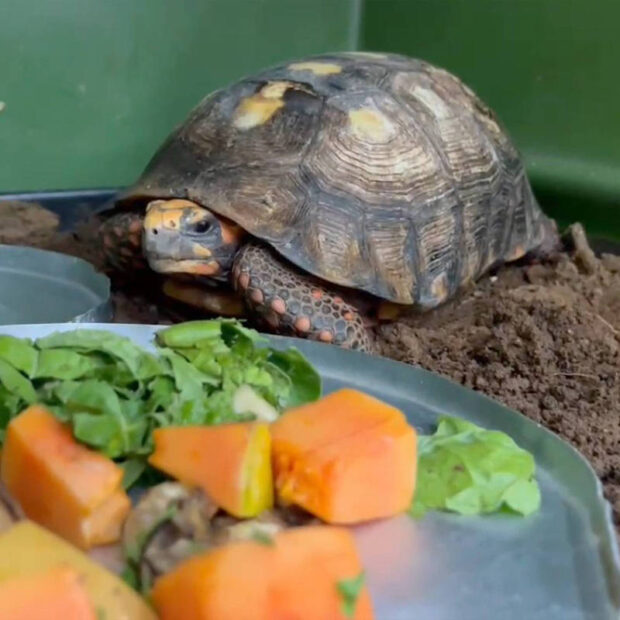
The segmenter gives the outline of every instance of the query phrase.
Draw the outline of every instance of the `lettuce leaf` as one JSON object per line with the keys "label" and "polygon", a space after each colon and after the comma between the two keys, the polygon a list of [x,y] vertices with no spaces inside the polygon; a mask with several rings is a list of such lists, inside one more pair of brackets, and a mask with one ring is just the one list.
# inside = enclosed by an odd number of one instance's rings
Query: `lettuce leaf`
{"label": "lettuce leaf", "polygon": [[415,517],[421,516],[428,510],[444,510],[466,515],[474,515],[496,512],[502,510],[525,516],[539,510],[541,499],[540,492],[535,476],[535,463],[531,454],[521,448],[505,433],[483,429],[472,423],[458,418],[445,416],[440,419],[436,432],[429,436],[420,436],[418,440],[418,475],[415,497],[409,512]]}

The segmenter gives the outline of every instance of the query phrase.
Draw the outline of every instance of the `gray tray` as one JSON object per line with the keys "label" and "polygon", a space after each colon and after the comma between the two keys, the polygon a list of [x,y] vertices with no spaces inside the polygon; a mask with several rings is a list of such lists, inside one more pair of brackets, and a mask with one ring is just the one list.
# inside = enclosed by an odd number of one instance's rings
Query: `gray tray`
{"label": "gray tray", "polygon": [[63,322],[104,322],[112,319],[113,313],[110,298],[110,283],[107,277],[97,272],[91,264],[81,259],[63,254],[20,246],[0,245],[0,324],[21,324]]}
{"label": "gray tray", "polygon": [[[488,428],[504,431],[535,456],[542,495],[541,512],[526,519],[504,515],[471,518],[441,513],[430,513],[420,522],[404,516],[355,528],[355,533],[367,571],[368,581],[378,620],[606,620],[620,617],[620,556],[612,523],[610,506],[603,499],[601,485],[588,463],[569,445],[550,432],[492,400],[424,370],[394,362],[307,341],[273,338],[275,347],[296,346],[318,367],[324,380],[325,393],[345,385],[362,389],[403,409],[418,430],[429,433],[441,413],[460,416]],[[150,348],[156,327],[137,325],[92,325],[129,337],[139,344]],[[32,338],[76,328],[71,325],[0,326],[0,333]]]}

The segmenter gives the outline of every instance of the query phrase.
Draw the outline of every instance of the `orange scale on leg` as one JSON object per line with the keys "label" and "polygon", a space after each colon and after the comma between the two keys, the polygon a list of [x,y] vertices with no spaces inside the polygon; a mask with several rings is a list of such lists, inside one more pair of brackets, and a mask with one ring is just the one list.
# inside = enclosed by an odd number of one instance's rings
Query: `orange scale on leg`
{"label": "orange scale on leg", "polygon": [[332,332],[327,330],[322,330],[319,334],[319,340],[326,343],[330,343],[332,342],[334,337]]}
{"label": "orange scale on leg", "polygon": [[286,311],[286,305],[284,301],[280,298],[276,298],[271,302],[271,306],[272,310],[276,312],[278,314],[283,315]]}
{"label": "orange scale on leg", "polygon": [[238,283],[241,289],[247,289],[250,283],[250,275],[247,273],[241,273],[241,274],[238,279]]}
{"label": "orange scale on leg", "polygon": [[310,331],[311,326],[311,322],[308,317],[302,316],[295,321],[294,326],[297,331],[301,333],[306,333]]}
{"label": "orange scale on leg", "polygon": [[258,304],[262,304],[264,300],[264,296],[261,290],[259,289],[252,289],[249,295],[251,300],[255,303]]}

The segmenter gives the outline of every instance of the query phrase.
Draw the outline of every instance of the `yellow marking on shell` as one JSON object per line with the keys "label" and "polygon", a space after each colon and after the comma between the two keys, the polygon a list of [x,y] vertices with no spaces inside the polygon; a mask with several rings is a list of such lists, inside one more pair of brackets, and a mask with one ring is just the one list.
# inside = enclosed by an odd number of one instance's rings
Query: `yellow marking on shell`
{"label": "yellow marking on shell", "polygon": [[309,71],[317,75],[327,75],[340,73],[342,71],[342,67],[338,64],[332,63],[313,61],[308,61],[304,62],[301,62],[290,64],[287,68],[293,71]]}
{"label": "yellow marking on shell", "polygon": [[260,95],[268,99],[281,99],[286,91],[290,88],[294,88],[294,84],[290,82],[286,81],[278,81],[274,82],[270,82],[260,90]]}
{"label": "yellow marking on shell", "polygon": [[443,99],[432,89],[416,86],[412,94],[420,101],[439,119],[445,119],[453,116],[453,112]]}
{"label": "yellow marking on shell", "polygon": [[442,273],[435,278],[431,284],[430,288],[432,296],[434,297],[437,302],[442,302],[448,297],[447,277],[445,273]]}
{"label": "yellow marking on shell", "polygon": [[284,104],[281,98],[269,97],[264,96],[261,92],[246,98],[241,101],[234,114],[233,119],[233,124],[237,129],[244,130],[250,129],[261,125],[267,122]]}
{"label": "yellow marking on shell", "polygon": [[378,143],[384,142],[393,137],[394,133],[394,128],[388,119],[383,114],[373,109],[365,108],[349,111],[349,121],[352,131],[359,137],[365,140]]}

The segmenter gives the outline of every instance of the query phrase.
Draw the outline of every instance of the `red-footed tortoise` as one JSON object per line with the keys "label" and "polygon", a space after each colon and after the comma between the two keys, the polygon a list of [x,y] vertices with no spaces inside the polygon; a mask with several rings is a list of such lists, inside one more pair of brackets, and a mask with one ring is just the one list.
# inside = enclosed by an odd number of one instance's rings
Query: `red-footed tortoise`
{"label": "red-footed tortoise", "polygon": [[[123,269],[135,268],[142,255],[152,270],[170,276],[163,288],[171,297],[224,314],[243,312],[260,319],[273,331],[366,350],[371,347],[365,316],[387,315],[399,306],[433,309],[495,265],[552,248],[557,237],[555,224],[543,214],[533,195],[520,156],[492,112],[457,77],[425,62],[396,55],[341,53],[290,62],[239,81],[206,97],[159,149],[136,184],[117,198],[114,215],[104,223],[103,239],[110,262]],[[229,285],[227,295],[209,285],[215,282]]]}

